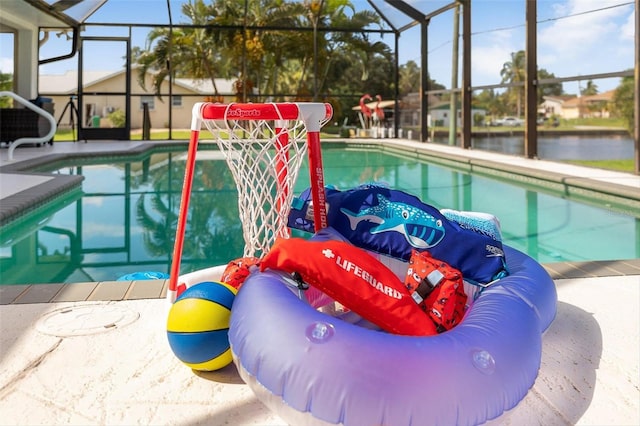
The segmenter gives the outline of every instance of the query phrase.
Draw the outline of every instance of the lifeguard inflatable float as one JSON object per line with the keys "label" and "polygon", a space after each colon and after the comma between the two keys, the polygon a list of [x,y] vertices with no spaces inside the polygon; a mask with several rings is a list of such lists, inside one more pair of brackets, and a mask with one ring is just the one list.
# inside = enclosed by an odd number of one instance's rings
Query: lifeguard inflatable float
{"label": "lifeguard inflatable float", "polygon": [[[299,283],[286,272],[268,269],[252,273],[243,284],[233,304],[229,336],[234,361],[241,376],[263,402],[291,424],[396,425],[469,425],[480,424],[497,417],[518,404],[535,382],[541,362],[542,336],[555,317],[557,296],[554,284],[546,271],[532,258],[505,245],[502,259],[508,275],[495,270],[499,279],[481,286],[477,297],[471,301],[462,322],[444,333],[422,336],[392,334],[381,330],[351,311],[333,316],[322,312],[304,296]],[[337,217],[341,215],[329,191],[327,197],[330,224],[339,226]],[[367,224],[374,227],[373,234],[381,229],[381,222],[369,217]],[[369,200],[383,193],[395,192],[382,189],[369,194]],[[411,241],[397,229],[391,236]],[[347,209],[342,207],[342,216],[355,216]],[[312,253],[299,253],[301,262]],[[380,201],[378,206],[399,201]],[[391,220],[389,212],[380,217]],[[293,210],[292,221],[297,219]]]}

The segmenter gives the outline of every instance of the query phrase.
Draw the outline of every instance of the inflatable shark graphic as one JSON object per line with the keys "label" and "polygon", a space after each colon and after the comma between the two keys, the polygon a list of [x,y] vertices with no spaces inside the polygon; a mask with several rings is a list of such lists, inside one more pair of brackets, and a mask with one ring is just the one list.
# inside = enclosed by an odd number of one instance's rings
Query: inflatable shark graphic
{"label": "inflatable shark graphic", "polygon": [[381,195],[377,194],[378,205],[367,208],[355,213],[345,208],[339,210],[349,218],[351,229],[355,230],[360,222],[365,221],[379,224],[370,230],[370,234],[375,234],[393,231],[402,234],[411,246],[421,249],[426,249],[435,246],[444,238],[445,230],[441,220],[437,220],[431,215],[417,208],[407,204],[398,202],[391,202]]}

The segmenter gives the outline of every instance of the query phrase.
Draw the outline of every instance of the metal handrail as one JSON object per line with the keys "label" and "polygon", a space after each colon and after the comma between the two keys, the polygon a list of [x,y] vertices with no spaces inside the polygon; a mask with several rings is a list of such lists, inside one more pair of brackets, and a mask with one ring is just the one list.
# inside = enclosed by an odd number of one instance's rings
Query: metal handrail
{"label": "metal handrail", "polygon": [[18,138],[9,145],[8,152],[8,160],[13,162],[13,153],[16,147],[25,143],[47,143],[55,135],[57,128],[57,124],[54,117],[50,113],[11,91],[0,91],[0,97],[7,96],[12,98],[19,103],[39,114],[49,121],[51,125],[49,131],[45,136],[39,137],[30,137]]}

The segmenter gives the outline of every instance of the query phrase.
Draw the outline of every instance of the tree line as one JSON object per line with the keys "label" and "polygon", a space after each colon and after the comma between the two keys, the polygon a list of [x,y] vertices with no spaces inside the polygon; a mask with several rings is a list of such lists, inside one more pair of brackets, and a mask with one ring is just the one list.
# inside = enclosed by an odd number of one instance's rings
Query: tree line
{"label": "tree line", "polygon": [[[510,58],[504,63],[500,73],[500,83],[505,85],[506,89],[499,92],[493,89],[485,89],[473,94],[472,101],[474,107],[485,110],[488,115],[498,117],[509,115],[522,116],[524,112],[524,86],[519,84],[524,83],[526,78],[526,58],[524,49],[510,54]],[[613,116],[622,118],[629,133],[633,134],[634,123],[633,119],[634,107],[634,80],[632,76],[622,77],[620,84],[615,90],[612,101],[606,107]],[[410,61],[400,67],[400,96],[419,91],[420,77],[420,68],[414,61]],[[542,103],[546,96],[561,96],[568,95],[563,89],[562,82],[556,82],[537,85],[537,96],[538,104]],[[589,79],[584,86],[580,88],[579,96],[591,96],[599,93],[598,85]],[[537,81],[557,78],[554,74],[540,67],[537,72]],[[444,86],[429,78],[429,90],[445,90]],[[450,95],[445,93],[439,96],[442,101],[450,101]]]}
{"label": "tree line", "polygon": [[374,11],[356,11],[350,0],[306,0],[302,1],[264,0],[245,2],[218,0],[206,3],[202,0],[190,0],[182,5],[182,12],[190,21],[184,26],[173,28],[156,28],[149,33],[145,49],[135,48],[132,55],[138,67],[138,79],[144,88],[146,72],[154,74],[153,89],[160,98],[162,83],[168,76],[209,80],[213,87],[212,99],[217,99],[221,95],[216,85],[216,78],[232,79],[237,101],[327,101],[333,104],[336,117],[348,114],[362,93],[375,93],[389,99],[394,96],[394,56],[388,45],[371,37],[370,29],[382,29],[380,18]]}

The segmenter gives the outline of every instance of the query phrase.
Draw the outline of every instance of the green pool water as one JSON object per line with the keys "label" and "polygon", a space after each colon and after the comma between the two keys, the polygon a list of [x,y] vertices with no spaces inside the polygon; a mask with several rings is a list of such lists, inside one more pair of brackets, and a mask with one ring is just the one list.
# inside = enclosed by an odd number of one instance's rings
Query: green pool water
{"label": "green pool water", "polygon": [[[3,227],[0,233],[0,284],[64,283],[114,280],[128,273],[151,270],[168,273],[173,245],[184,174],[186,153],[166,149],[141,156],[76,160],[71,164],[58,164],[48,172],[83,175],[85,179],[80,190],[73,191]],[[406,191],[439,208],[488,212],[498,217],[501,223],[504,243],[525,252],[542,263],[548,262],[631,259],[640,257],[640,212],[629,208],[624,212],[600,202],[576,202],[554,193],[454,170],[420,160],[383,152],[371,148],[355,149],[340,146],[323,148],[325,183],[345,189],[369,182],[383,182],[394,188]],[[214,150],[198,153],[181,273],[224,263],[242,255],[243,240],[238,216],[237,195],[231,174],[224,161]],[[302,169],[294,191],[299,192],[309,186],[308,170]]]}

